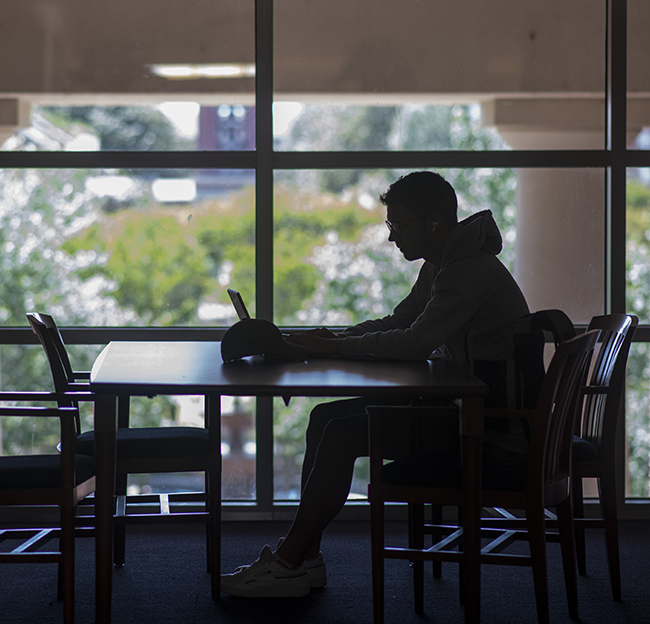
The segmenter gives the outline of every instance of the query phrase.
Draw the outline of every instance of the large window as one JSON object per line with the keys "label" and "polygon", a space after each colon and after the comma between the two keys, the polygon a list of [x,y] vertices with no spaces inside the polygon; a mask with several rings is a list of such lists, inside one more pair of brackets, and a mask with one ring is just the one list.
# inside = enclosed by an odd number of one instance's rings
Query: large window
{"label": "large window", "polygon": [[[163,328],[175,337],[217,338],[236,318],[225,291],[231,285],[242,292],[252,313],[287,327],[342,326],[389,313],[408,291],[419,267],[405,261],[389,241],[378,196],[398,176],[418,168],[439,170],[458,189],[460,217],[491,209],[504,237],[501,258],[518,280],[532,309],[561,308],[579,325],[606,311],[633,311],[641,320],[630,360],[625,435],[620,454],[628,497],[650,497],[649,346],[650,78],[646,66],[650,10],[644,0],[586,0],[537,3],[520,1],[432,3],[405,1],[200,0],[187,4],[166,0],[117,1],[107,4],[27,0],[5,9],[0,27],[0,51],[13,61],[0,74],[0,376],[1,388],[40,389],[49,383],[46,364],[25,323],[25,311],[48,311],[62,325],[76,368],[88,368],[103,344],[125,335],[142,340]],[[298,497],[305,428],[314,399],[290,401],[223,397],[224,494],[238,514],[250,509],[267,518]],[[134,401],[134,425],[201,423],[204,405],[194,397]],[[21,430],[8,421],[0,431],[3,452],[49,442],[51,431]],[[197,475],[177,475],[171,481],[145,476],[132,479],[131,491],[202,487]],[[360,462],[353,487],[354,499],[364,496],[367,470]]]}

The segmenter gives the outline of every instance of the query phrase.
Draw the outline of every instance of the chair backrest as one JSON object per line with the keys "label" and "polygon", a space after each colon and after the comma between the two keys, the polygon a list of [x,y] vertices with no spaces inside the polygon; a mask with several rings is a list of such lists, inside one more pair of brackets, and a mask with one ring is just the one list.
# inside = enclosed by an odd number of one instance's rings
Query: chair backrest
{"label": "chair backrest", "polygon": [[542,331],[550,333],[556,346],[562,342],[568,341],[576,335],[575,327],[567,314],[560,310],[556,309],[549,309],[535,312],[531,314],[531,327],[533,331]]}
{"label": "chair backrest", "polygon": [[556,309],[549,309],[535,312],[523,318],[529,322],[529,327],[527,331],[515,335],[515,349],[514,353],[516,377],[519,385],[517,407],[528,408],[534,407],[537,403],[545,376],[544,359],[544,346],[546,342],[546,334],[550,335],[556,348],[560,343],[572,339],[576,334],[574,326],[570,319],[563,311]]}
{"label": "chair backrest", "polygon": [[550,334],[555,345],[576,336],[573,324],[565,313],[559,310],[551,309],[528,314],[508,324],[487,330],[469,332],[466,341],[466,355],[471,371],[489,386],[490,392],[485,402],[486,408],[530,409],[535,407],[545,375],[544,356],[544,348],[546,341],[546,334]]}
{"label": "chair backrest", "polygon": [[577,409],[577,403],[582,397],[582,390],[586,382],[591,358],[600,332],[594,329],[559,344],[547,370],[536,409],[537,415],[532,425],[531,438],[528,459],[529,476],[535,480],[536,469],[541,469],[542,482],[548,486],[566,479],[570,473],[571,449]]}
{"label": "chair backrest", "polygon": [[[56,393],[60,393],[69,391],[69,384],[74,383],[74,373],[60,332],[54,320],[50,315],[30,312],[26,314],[32,330],[38,337],[45,351],[50,367]],[[69,401],[59,401],[59,406],[64,407],[68,406],[78,408],[78,402],[71,400]],[[81,433],[81,423],[78,411],[77,412],[75,422],[77,434]]]}
{"label": "chair backrest", "polygon": [[26,315],[33,331],[37,336],[45,351],[52,373],[55,389],[58,392],[67,392],[69,383],[74,383],[74,373],[60,332],[54,320],[50,315],[39,313],[27,313]]}
{"label": "chair backrest", "polygon": [[619,313],[593,317],[587,329],[600,329],[600,336],[585,393],[585,398],[581,418],[577,424],[576,431],[579,436],[594,445],[599,452],[614,452],[616,425],[621,406],[625,384],[627,360],[634,332],[638,324],[638,316]]}

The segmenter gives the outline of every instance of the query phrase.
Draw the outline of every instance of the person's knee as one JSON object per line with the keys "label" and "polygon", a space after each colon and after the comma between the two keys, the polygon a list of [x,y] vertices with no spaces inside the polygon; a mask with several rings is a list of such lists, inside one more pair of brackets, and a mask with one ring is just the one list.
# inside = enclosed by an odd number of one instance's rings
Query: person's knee
{"label": "person's knee", "polygon": [[325,403],[323,404],[319,404],[311,411],[308,425],[306,433],[307,441],[312,441],[318,443],[327,425],[335,416],[329,404]]}
{"label": "person's knee", "polygon": [[368,451],[368,441],[367,418],[360,416],[354,416],[340,419],[330,420],[325,427],[320,440],[319,453],[341,456],[345,455],[354,458],[367,455]]}

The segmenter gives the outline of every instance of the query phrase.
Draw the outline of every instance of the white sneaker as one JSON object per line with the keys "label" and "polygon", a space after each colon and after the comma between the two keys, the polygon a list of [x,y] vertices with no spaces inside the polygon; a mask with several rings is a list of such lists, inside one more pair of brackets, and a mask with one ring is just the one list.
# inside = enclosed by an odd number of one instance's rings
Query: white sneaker
{"label": "white sneaker", "polygon": [[311,588],[317,588],[324,587],[327,583],[327,576],[325,563],[323,553],[321,552],[313,559],[304,561],[307,571]]}
{"label": "white sneaker", "polygon": [[237,568],[234,573],[221,576],[221,591],[227,594],[244,597],[299,597],[308,595],[310,591],[310,582],[305,563],[294,569],[287,568],[272,551],[270,546],[266,545],[262,550],[258,559],[250,565]]}
{"label": "white sneaker", "polygon": [[[311,588],[320,588],[326,586],[327,582],[327,577],[326,568],[323,553],[319,552],[315,558],[308,560],[304,562],[306,566]],[[284,540],[284,536],[277,541],[276,551],[280,547]]]}

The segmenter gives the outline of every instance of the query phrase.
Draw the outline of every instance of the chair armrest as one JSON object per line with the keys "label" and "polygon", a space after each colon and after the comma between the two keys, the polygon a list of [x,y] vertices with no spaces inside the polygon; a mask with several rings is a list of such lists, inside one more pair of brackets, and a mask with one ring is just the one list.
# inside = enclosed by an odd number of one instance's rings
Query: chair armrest
{"label": "chair armrest", "polygon": [[[78,408],[74,407],[50,407],[30,405],[29,406],[9,405],[0,405],[0,416],[25,417],[43,417],[74,418],[78,412]],[[0,392],[0,403],[9,402],[47,402],[56,403],[67,400],[63,393],[39,392]]]}
{"label": "chair armrest", "polygon": [[54,407],[32,406],[2,406],[0,409],[0,416],[23,417],[52,417],[63,418],[65,417],[74,418],[78,412],[78,408],[72,407]]}
{"label": "chair armrest", "polygon": [[73,371],[73,375],[76,380],[88,380],[90,379],[91,371]]}
{"label": "chair armrest", "polygon": [[88,382],[84,382],[76,383],[78,382],[75,382],[67,384],[68,390],[70,392],[75,391],[88,392],[88,390],[90,386]]}
{"label": "chair armrest", "polygon": [[50,402],[57,403],[61,401],[69,401],[71,395],[65,393],[61,393],[41,391],[0,391],[0,403],[5,401]]}
{"label": "chair armrest", "polygon": [[[77,390],[75,389],[68,392],[62,394],[61,396],[68,400],[73,400],[83,402],[93,402],[97,400],[97,395],[87,389],[87,386],[84,386],[82,390]],[[76,384],[71,384],[68,386],[74,387]]]}

